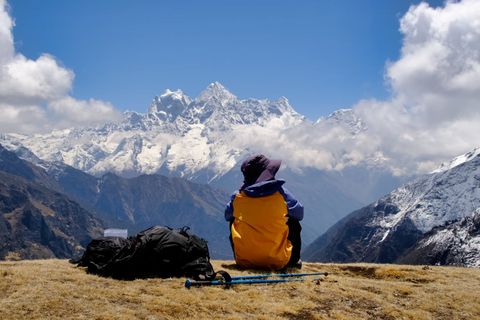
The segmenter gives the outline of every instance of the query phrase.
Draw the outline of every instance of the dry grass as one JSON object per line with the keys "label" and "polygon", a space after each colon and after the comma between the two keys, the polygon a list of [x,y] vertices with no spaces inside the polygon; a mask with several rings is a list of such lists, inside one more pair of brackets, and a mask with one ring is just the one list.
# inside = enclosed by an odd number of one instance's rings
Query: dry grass
{"label": "dry grass", "polygon": [[[240,285],[227,289],[220,287],[184,288],[184,279],[152,279],[129,281],[121,281],[89,275],[82,268],[76,268],[63,260],[39,260],[33,261],[0,262],[0,319],[200,319],[480,319],[480,270],[448,267],[426,267],[362,264],[304,264],[303,272],[326,271],[331,275],[318,281],[299,282],[278,284]],[[232,269],[231,262],[214,261],[215,269],[225,269],[236,275],[256,273]]]}

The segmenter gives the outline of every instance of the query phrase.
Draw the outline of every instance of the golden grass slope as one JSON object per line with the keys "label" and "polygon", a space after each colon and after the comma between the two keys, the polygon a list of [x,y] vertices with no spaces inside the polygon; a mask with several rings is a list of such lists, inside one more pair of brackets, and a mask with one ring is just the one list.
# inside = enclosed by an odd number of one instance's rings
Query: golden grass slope
{"label": "golden grass slope", "polygon": [[[0,262],[0,319],[197,319],[480,319],[480,270],[463,268],[360,264],[327,264],[305,263],[302,272],[325,271],[331,273],[318,281],[311,281],[275,284],[240,285],[227,289],[220,287],[184,288],[185,279],[150,279],[130,281],[120,281],[87,274],[84,269],[75,267],[64,260],[38,260],[34,261]],[[233,270],[231,261],[213,261],[215,269],[226,269],[233,275],[244,275],[257,272]]]}

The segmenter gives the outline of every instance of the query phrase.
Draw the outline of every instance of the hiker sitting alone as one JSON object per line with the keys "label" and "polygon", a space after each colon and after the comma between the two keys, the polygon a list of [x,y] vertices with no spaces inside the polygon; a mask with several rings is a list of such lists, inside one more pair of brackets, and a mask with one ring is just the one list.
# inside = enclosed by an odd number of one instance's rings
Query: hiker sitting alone
{"label": "hiker sitting alone", "polygon": [[257,155],[249,158],[240,166],[244,177],[244,182],[240,189],[232,195],[231,200],[225,209],[225,219],[230,222],[230,239],[236,262],[240,267],[278,270],[288,267],[301,267],[300,253],[301,245],[300,233],[301,229],[299,221],[303,219],[304,207],[283,186],[285,180],[276,180],[275,176],[281,165],[281,160],[271,160],[263,155]]}

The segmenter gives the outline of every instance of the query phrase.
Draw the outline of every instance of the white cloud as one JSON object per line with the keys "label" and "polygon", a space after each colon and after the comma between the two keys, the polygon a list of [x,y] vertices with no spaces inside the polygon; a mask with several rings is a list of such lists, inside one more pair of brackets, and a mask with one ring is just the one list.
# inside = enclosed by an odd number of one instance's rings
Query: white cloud
{"label": "white cloud", "polygon": [[[370,109],[361,103],[354,108],[360,111],[368,125],[382,137],[384,142],[381,148],[394,159],[399,158],[398,165],[406,170],[428,170],[427,162],[444,160],[479,146],[480,126],[480,0],[465,0],[461,2],[447,2],[444,7],[433,8],[424,3],[410,8],[401,20],[401,32],[405,35],[400,59],[389,66],[387,70],[387,77],[395,95],[394,100],[385,102],[381,113],[393,113],[388,117],[379,117],[377,108]],[[403,110],[399,115],[399,103]]]}
{"label": "white cloud", "polygon": [[13,22],[7,11],[7,7],[5,1],[6,0],[0,0],[0,67],[6,61],[12,58],[14,54],[13,37],[11,31],[13,26]]}
{"label": "white cloud", "polygon": [[45,132],[50,130],[74,126],[84,126],[97,124],[109,120],[116,120],[119,116],[119,112],[109,103],[92,99],[88,100],[77,100],[70,96],[74,77],[74,72],[60,65],[54,57],[45,53],[35,60],[29,59],[15,51],[12,30],[14,23],[8,11],[8,5],[5,0],[0,0],[0,115],[0,132],[31,133]]}
{"label": "white cloud", "polygon": [[402,98],[416,116],[432,118],[436,122],[450,121],[452,117],[457,118],[480,115],[478,100],[480,96],[480,0],[465,0],[457,3],[447,3],[444,8],[432,8],[424,3],[410,9],[401,21],[401,30],[404,35],[404,41],[401,58],[389,67],[387,74],[395,93]]}
{"label": "white cloud", "polygon": [[0,75],[0,96],[2,100],[13,104],[34,103],[39,104],[63,97],[67,96],[71,88],[74,76],[73,71],[60,67],[53,57],[47,55],[43,55],[36,60],[30,60],[19,54],[3,66],[3,71]]}
{"label": "white cloud", "polygon": [[425,3],[414,6],[401,18],[401,31],[404,37],[400,58],[396,61],[388,63],[386,69],[386,79],[392,90],[392,98],[386,101],[370,100],[360,101],[353,106],[353,111],[363,122],[367,129],[352,136],[347,127],[340,127],[332,120],[322,120],[319,124],[303,125],[284,130],[279,126],[269,126],[245,133],[240,130],[232,140],[240,146],[287,160],[289,164],[299,168],[309,166],[321,169],[338,169],[357,164],[365,160],[381,162],[396,174],[424,173],[434,169],[441,162],[480,146],[480,0],[465,0],[461,2],[447,2],[444,7],[434,8]]}
{"label": "white cloud", "polygon": [[360,133],[352,140],[351,128],[331,120],[322,121],[314,124],[305,122],[292,126],[288,115],[272,120],[264,126],[239,126],[232,129],[231,136],[227,139],[231,145],[241,150],[245,149],[253,153],[266,153],[269,157],[283,159],[287,165],[295,169],[307,167],[329,170],[340,170],[347,166],[357,164],[366,157],[359,152],[360,148],[376,157],[375,144],[370,143],[370,137]]}
{"label": "white cloud", "polygon": [[46,116],[44,109],[35,105],[23,105],[20,107],[8,104],[0,103],[0,132],[18,132],[22,133],[29,132],[39,132],[48,130],[50,126],[45,122]]}
{"label": "white cloud", "polygon": [[47,109],[53,117],[55,121],[60,123],[61,127],[68,127],[80,125],[88,126],[89,125],[101,124],[116,119],[117,114],[111,112],[115,109],[110,103],[93,99],[85,100],[77,100],[71,97],[67,96],[60,99],[51,101],[49,104]]}

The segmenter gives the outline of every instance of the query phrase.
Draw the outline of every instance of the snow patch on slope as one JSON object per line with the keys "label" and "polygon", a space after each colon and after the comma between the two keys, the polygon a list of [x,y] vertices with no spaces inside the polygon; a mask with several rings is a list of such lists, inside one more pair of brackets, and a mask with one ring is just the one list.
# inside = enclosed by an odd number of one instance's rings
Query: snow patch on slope
{"label": "snow patch on slope", "polygon": [[430,247],[429,251],[433,252],[448,253],[454,256],[455,259],[460,265],[472,267],[480,267],[480,235],[479,231],[480,217],[480,208],[478,208],[472,215],[450,225],[446,226],[435,232],[420,243],[420,247],[426,248]]}

